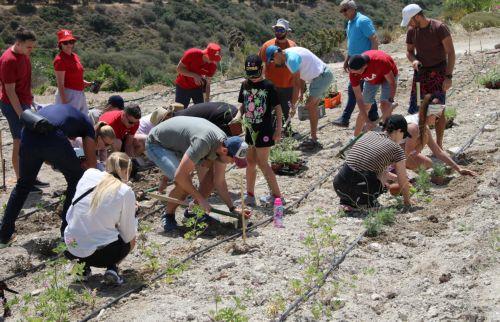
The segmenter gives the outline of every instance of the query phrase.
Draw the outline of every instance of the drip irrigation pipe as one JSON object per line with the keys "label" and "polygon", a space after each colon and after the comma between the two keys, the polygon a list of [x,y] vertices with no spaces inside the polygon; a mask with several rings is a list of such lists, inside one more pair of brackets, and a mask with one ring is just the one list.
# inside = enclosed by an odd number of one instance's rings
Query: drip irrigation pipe
{"label": "drip irrigation pipe", "polygon": [[[134,288],[116,297],[108,303],[95,310],[81,320],[79,322],[86,322],[97,316],[101,311],[109,308],[122,299],[134,293],[137,293],[150,284],[157,281],[165,276],[168,272],[163,272],[154,277],[150,282],[141,284]],[[237,238],[242,235],[242,230],[236,233],[199,250],[185,258],[172,267],[177,268],[181,265],[193,259],[210,251],[219,245]],[[338,166],[331,169],[318,180],[298,199],[294,201],[285,208],[286,211],[293,209],[309,196],[309,194],[326,181],[339,167]],[[250,232],[273,221],[272,217],[261,221],[248,228],[246,232]]]}
{"label": "drip irrigation pipe", "polygon": [[[39,270],[44,268],[45,267],[47,263],[60,257],[62,255],[58,255],[50,258],[35,266],[31,268],[17,273],[0,280],[0,283],[8,281],[18,277],[28,275],[26,274],[31,273]],[[162,206],[149,212],[138,218],[139,221],[141,221],[159,211],[160,211],[166,207],[163,204]]]}
{"label": "drip irrigation pipe", "polygon": [[480,128],[476,133],[472,135],[472,137],[467,140],[464,145],[462,145],[457,153],[453,156],[453,160],[456,162],[463,155],[464,151],[470,147],[478,136],[484,132],[486,126],[497,121],[499,114],[499,112],[494,112],[494,115],[489,119],[485,122],[483,124]]}
{"label": "drip irrigation pipe", "polygon": [[296,299],[281,315],[277,321],[282,322],[286,320],[302,303],[307,301],[310,297],[317,293],[320,289],[326,282],[328,278],[333,272],[334,270],[338,268],[340,264],[344,261],[346,257],[355,247],[361,240],[364,236],[367,230],[365,230],[360,234],[359,234],[353,242],[344,250],[340,256],[334,257],[328,269],[324,274],[320,281],[301,296]]}

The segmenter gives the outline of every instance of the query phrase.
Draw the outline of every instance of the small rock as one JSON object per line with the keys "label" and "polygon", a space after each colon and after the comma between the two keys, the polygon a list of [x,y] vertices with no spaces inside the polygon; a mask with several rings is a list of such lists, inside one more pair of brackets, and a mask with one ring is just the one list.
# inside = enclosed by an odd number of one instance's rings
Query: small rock
{"label": "small rock", "polygon": [[397,293],[396,292],[392,292],[392,291],[388,293],[387,296],[388,299],[394,299],[397,295]]}
{"label": "small rock", "polygon": [[266,265],[262,264],[258,264],[254,266],[254,270],[260,272],[261,272],[265,271]]}
{"label": "small rock", "polygon": [[487,132],[493,132],[495,131],[497,127],[495,125],[491,124],[487,124],[484,128],[484,131]]}
{"label": "small rock", "polygon": [[486,280],[484,283],[484,285],[488,285],[486,286],[491,285],[491,281],[490,280]]}
{"label": "small rock", "polygon": [[379,243],[373,242],[375,243],[371,243],[368,245],[368,249],[369,249],[376,252],[380,251],[382,248],[382,247]]}
{"label": "small rock", "polygon": [[381,299],[382,297],[380,294],[374,293],[371,295],[371,299],[374,301],[377,301]]}
{"label": "small rock", "polygon": [[31,292],[31,296],[37,296],[43,292],[43,289],[41,288],[39,289],[34,290]]}
{"label": "small rock", "polygon": [[415,216],[410,218],[407,220],[410,222],[418,222],[422,221],[422,218],[419,216]]}
{"label": "small rock", "polygon": [[438,316],[439,312],[439,309],[435,307],[432,307],[428,309],[428,313],[427,317],[429,318],[433,318]]}
{"label": "small rock", "polygon": [[434,215],[430,215],[429,217],[428,215],[428,220],[434,223],[438,223],[439,222],[438,218]]}
{"label": "small rock", "polygon": [[236,263],[234,261],[230,261],[232,262],[229,262],[219,266],[217,269],[219,271],[220,271],[231,268],[236,266]]}
{"label": "small rock", "polygon": [[452,148],[448,148],[447,151],[452,155],[453,155],[457,154],[460,150],[462,148],[458,147],[450,147]]}
{"label": "small rock", "polygon": [[449,281],[450,281],[451,277],[451,273],[443,273],[439,278],[439,282],[441,283],[445,283]]}

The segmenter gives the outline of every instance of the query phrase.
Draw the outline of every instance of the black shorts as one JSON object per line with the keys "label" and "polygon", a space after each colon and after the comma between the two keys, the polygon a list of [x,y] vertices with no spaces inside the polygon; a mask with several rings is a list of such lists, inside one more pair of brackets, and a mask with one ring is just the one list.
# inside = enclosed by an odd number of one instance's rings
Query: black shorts
{"label": "black shorts", "polygon": [[131,249],[131,243],[125,243],[119,235],[117,240],[96,250],[93,254],[89,256],[84,258],[80,258],[75,256],[68,251],[65,251],[65,257],[71,260],[77,259],[79,263],[85,262],[86,266],[97,267],[104,267],[102,268],[110,267],[119,263],[128,255]]}
{"label": "black shorts", "polygon": [[353,170],[346,164],[344,164],[333,180],[333,187],[340,199],[340,204],[350,206],[355,208],[363,206],[373,207],[376,203],[377,198],[384,192],[384,187],[374,172],[361,172]]}
{"label": "black shorts", "polygon": [[273,146],[275,143],[273,139],[275,128],[271,126],[265,126],[258,129],[254,129],[255,142],[254,142],[250,131],[246,129],[245,141],[248,145],[257,147],[255,148],[269,147]]}

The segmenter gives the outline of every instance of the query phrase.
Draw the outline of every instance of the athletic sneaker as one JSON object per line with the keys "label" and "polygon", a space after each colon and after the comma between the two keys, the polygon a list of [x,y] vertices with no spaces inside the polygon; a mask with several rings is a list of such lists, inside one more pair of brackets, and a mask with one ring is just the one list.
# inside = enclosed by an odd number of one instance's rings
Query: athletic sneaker
{"label": "athletic sneaker", "polygon": [[10,246],[16,239],[16,237],[14,234],[8,241],[4,242],[0,242],[0,249],[6,248]]}
{"label": "athletic sneaker", "polygon": [[332,120],[332,124],[336,126],[347,128],[349,127],[349,121],[344,121],[341,117],[337,119],[333,121]]}
{"label": "athletic sneaker", "polygon": [[117,268],[108,268],[105,273],[104,276],[104,278],[105,284],[109,285],[113,285],[115,286],[120,285],[124,283],[124,279],[118,275]]}
{"label": "athletic sneaker", "polygon": [[175,219],[175,215],[172,215],[164,213],[162,217],[161,218],[162,225],[164,230],[164,232],[169,233],[177,230],[179,228]]}
{"label": "athletic sneaker", "polygon": [[44,192],[38,187],[37,186],[33,186],[30,190],[29,194],[30,193],[40,193],[40,194]]}
{"label": "athletic sneaker", "polygon": [[[251,196],[246,193],[244,195],[244,200],[245,206],[254,206],[256,205],[256,201],[255,196]],[[242,202],[241,198],[234,201],[234,205],[237,207],[241,207],[242,206]]]}
{"label": "athletic sneaker", "polygon": [[[271,195],[266,195],[259,198],[261,205],[265,207],[274,206],[274,203],[275,197]],[[285,204],[286,206],[286,202],[284,198],[282,196],[281,199],[283,207]]]}
{"label": "athletic sneaker", "polygon": [[34,185],[34,186],[39,187],[46,187],[50,186],[50,184],[46,182],[43,182],[38,179],[36,179]]}

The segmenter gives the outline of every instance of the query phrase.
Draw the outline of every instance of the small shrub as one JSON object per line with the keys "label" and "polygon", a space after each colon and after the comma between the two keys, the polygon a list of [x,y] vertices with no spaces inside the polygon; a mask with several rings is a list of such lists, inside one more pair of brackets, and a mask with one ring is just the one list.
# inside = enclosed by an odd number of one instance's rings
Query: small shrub
{"label": "small shrub", "polygon": [[378,32],[378,34],[379,40],[381,44],[388,44],[393,41],[393,36],[391,31],[387,29],[382,29],[382,30]]}
{"label": "small shrub", "polygon": [[[26,3],[16,2],[16,10],[19,14],[26,15],[30,15],[36,13],[37,9],[36,8],[33,4],[29,3]],[[17,28],[12,28],[15,29]]]}
{"label": "small shrub", "polygon": [[445,166],[441,163],[434,163],[433,166],[432,176],[439,177],[443,177],[446,175],[446,171],[447,171]]}
{"label": "small shrub", "polygon": [[468,31],[475,31],[483,28],[494,27],[500,27],[500,13],[494,12],[473,12],[475,13],[468,14],[461,19],[460,22],[464,28]]}
{"label": "small shrub", "polygon": [[457,116],[457,112],[456,108],[452,107],[447,107],[444,114],[446,119],[449,120],[453,119]]}
{"label": "small shrub", "polygon": [[418,175],[416,179],[415,186],[418,192],[423,193],[428,193],[430,190],[430,176],[428,172],[424,168],[420,168],[418,171]]}
{"label": "small shrub", "polygon": [[486,73],[486,74],[479,79],[479,83],[484,86],[491,89],[496,89],[500,87],[500,72],[495,68]]}
{"label": "small shrub", "polygon": [[384,225],[389,225],[394,223],[395,217],[396,209],[392,208],[385,208],[374,212],[370,212],[368,216],[364,219],[364,225],[366,229],[366,236],[370,237],[374,237],[380,234]]}

